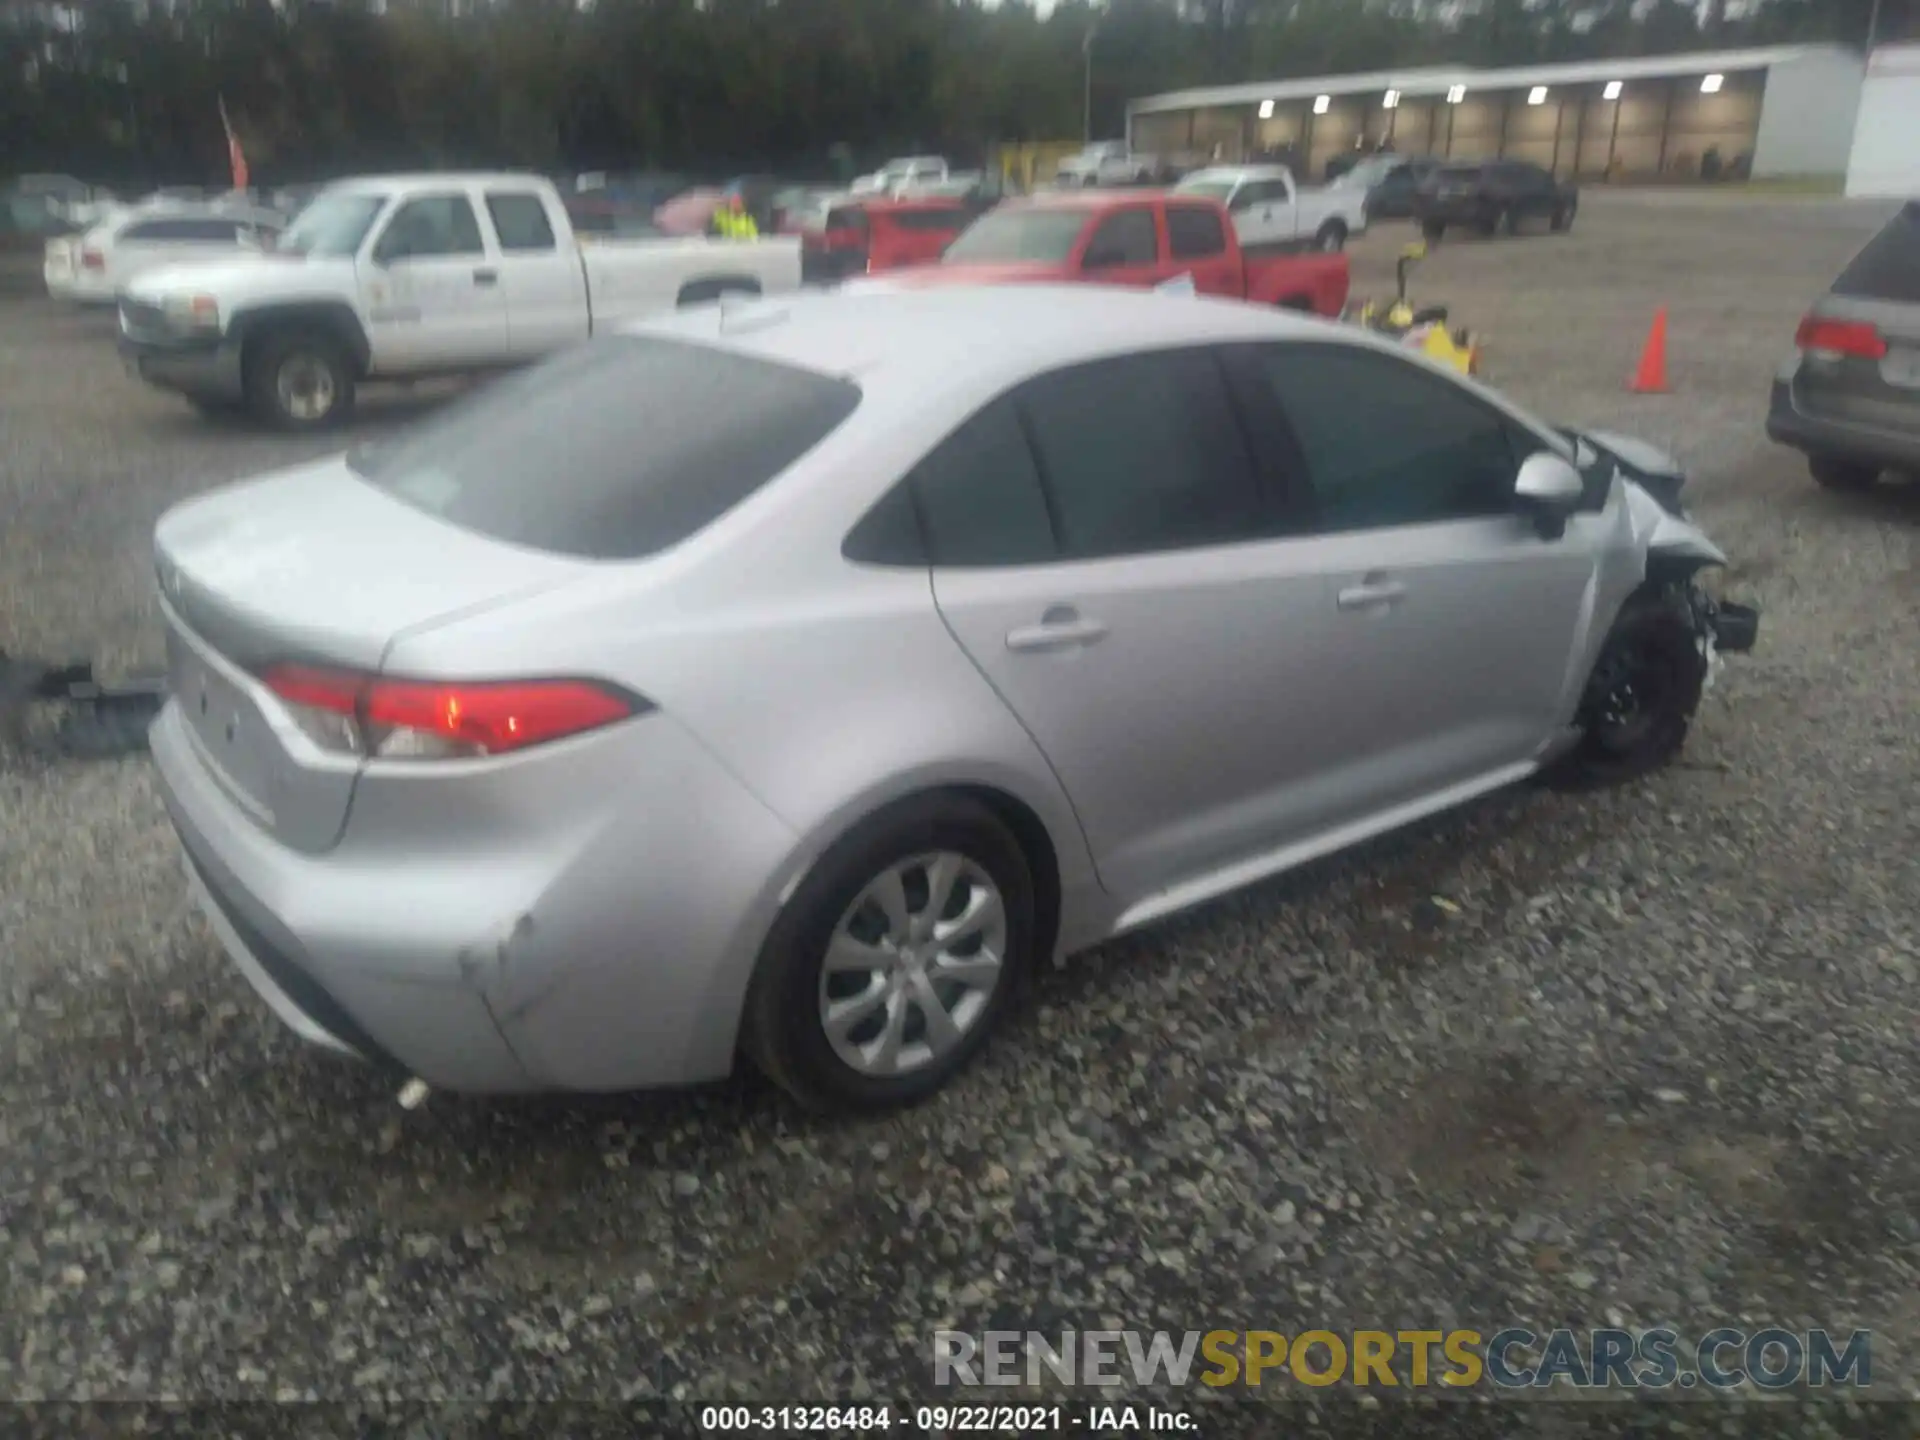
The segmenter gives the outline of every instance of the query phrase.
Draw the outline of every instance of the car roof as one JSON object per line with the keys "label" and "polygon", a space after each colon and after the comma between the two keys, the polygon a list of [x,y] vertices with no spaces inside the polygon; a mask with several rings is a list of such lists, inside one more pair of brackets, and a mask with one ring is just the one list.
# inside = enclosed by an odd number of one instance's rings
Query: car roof
{"label": "car roof", "polygon": [[553,185],[547,177],[528,171],[446,171],[442,172],[409,172],[361,175],[343,179],[324,188],[331,190],[366,193],[387,193],[396,189],[440,185]]}
{"label": "car roof", "polygon": [[1037,192],[1004,200],[998,208],[1094,211],[1147,201],[1164,200],[1169,192],[1163,189],[1128,188],[1108,190],[1063,189]]}
{"label": "car roof", "polygon": [[886,389],[909,398],[923,387],[960,376],[996,390],[1048,369],[1142,350],[1234,341],[1326,336],[1327,322],[1236,301],[1069,285],[991,284],[894,289],[881,280],[832,291],[810,292],[690,309],[625,327],[625,332],[697,341],[826,374],[856,378],[868,389]]}

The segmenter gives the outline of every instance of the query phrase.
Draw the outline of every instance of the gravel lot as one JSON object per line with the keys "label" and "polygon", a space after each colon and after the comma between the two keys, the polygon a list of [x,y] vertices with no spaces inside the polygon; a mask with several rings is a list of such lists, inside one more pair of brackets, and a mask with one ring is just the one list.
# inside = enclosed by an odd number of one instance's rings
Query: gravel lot
{"label": "gravel lot", "polygon": [[[1027,1016],[942,1100],[886,1123],[818,1123],[750,1076],[701,1094],[508,1104],[440,1096],[409,1114],[368,1074],[303,1051],[255,999],[186,910],[176,853],[144,760],[57,766],[0,757],[0,1398],[308,1398],[926,1397],[932,1328],[1216,1328],[1656,1327],[1872,1327],[1874,1393],[1920,1397],[1920,1003],[1920,751],[1912,736],[1920,693],[1920,486],[1853,500],[1822,494],[1761,432],[1768,379],[1802,308],[1882,217],[1838,202],[1590,194],[1572,236],[1446,244],[1417,274],[1415,290],[1488,332],[1490,377],[1547,414],[1657,438],[1693,466],[1696,511],[1737,564],[1728,589],[1763,605],[1761,650],[1722,673],[1681,766],[1631,790],[1587,797],[1514,792],[1081,958],[1045,978]],[[321,448],[207,425],[118,371],[108,320],[0,299],[0,643],[19,651],[98,653],[123,666],[156,658],[146,547],[152,519],[177,498]],[[1672,396],[1628,397],[1622,384],[1657,304],[1671,306]],[[1386,290],[1401,226],[1359,247],[1360,287]]]}

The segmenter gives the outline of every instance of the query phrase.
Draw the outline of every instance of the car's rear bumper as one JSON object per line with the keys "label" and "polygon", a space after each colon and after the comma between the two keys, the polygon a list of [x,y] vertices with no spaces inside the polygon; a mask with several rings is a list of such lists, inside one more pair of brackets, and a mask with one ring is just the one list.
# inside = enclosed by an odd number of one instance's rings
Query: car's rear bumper
{"label": "car's rear bumper", "polygon": [[167,341],[130,337],[123,332],[118,347],[127,372],[156,387],[202,399],[237,403],[244,398],[240,345],[226,338]]}
{"label": "car's rear bumper", "polygon": [[549,1090],[608,1091],[689,1084],[720,1078],[731,1069],[744,996],[760,949],[799,860],[795,836],[669,716],[653,714],[552,752],[442,780],[414,775],[358,784],[345,840],[321,854],[286,846],[231,798],[175,700],[156,719],[149,741],[166,807],[187,853],[211,923],[234,963],[295,1033],[451,1090],[485,1093]]}
{"label": "car's rear bumper", "polygon": [[282,1020],[302,1039],[405,1075],[417,1075],[445,1088],[503,1093],[539,1088],[495,1026],[481,994],[458,983],[450,966],[436,984],[431,969],[396,975],[345,963],[337,947],[345,934],[362,928],[369,917],[318,914],[302,920],[303,907],[323,894],[312,882],[314,861],[271,845],[220,791],[175,703],[165,708],[151,730],[150,745],[167,811],[185,851],[190,889],[236,967]]}
{"label": "car's rear bumper", "polygon": [[1766,428],[1769,438],[1806,454],[1920,474],[1920,435],[1871,427],[1809,414],[1797,405],[1791,379],[1777,378],[1773,385]]}

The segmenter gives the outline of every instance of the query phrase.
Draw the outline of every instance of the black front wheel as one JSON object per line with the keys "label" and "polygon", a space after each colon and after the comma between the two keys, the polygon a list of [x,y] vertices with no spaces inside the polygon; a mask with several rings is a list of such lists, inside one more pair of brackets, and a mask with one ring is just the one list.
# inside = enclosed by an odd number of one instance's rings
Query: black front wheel
{"label": "black front wheel", "polygon": [[1421,229],[1423,237],[1427,242],[1436,244],[1440,242],[1445,234],[1446,226],[1444,222],[1436,219],[1427,219],[1422,222]]}
{"label": "black front wheel", "polygon": [[1550,221],[1551,229],[1556,232],[1564,232],[1571,228],[1577,211],[1577,203],[1570,201],[1556,207],[1552,213]]}
{"label": "black front wheel", "polygon": [[1708,666],[1691,602],[1683,590],[1669,587],[1639,592],[1626,603],[1606,640],[1583,695],[1577,718],[1584,734],[1563,765],[1561,778],[1574,788],[1619,784],[1635,779],[1667,765],[1683,746],[1704,688]]}

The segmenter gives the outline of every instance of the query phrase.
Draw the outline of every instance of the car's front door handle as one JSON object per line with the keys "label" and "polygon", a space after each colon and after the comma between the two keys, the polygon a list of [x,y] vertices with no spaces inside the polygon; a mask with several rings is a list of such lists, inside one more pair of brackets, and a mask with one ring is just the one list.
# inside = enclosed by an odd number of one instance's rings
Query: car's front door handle
{"label": "car's front door handle", "polygon": [[1344,611],[1357,611],[1372,610],[1390,606],[1404,598],[1407,592],[1404,584],[1369,578],[1364,584],[1339,590],[1337,597],[1338,607]]}
{"label": "car's front door handle", "polygon": [[1105,623],[1083,617],[1071,607],[1059,606],[1048,608],[1038,625],[1018,628],[1008,633],[1006,642],[1009,649],[1020,652],[1046,652],[1085,646],[1096,642],[1108,634]]}
{"label": "car's front door handle", "polygon": [[497,271],[491,268],[480,268],[473,271],[473,280],[475,285],[485,287],[492,286],[497,283],[499,277]]}

